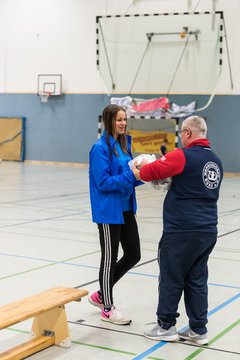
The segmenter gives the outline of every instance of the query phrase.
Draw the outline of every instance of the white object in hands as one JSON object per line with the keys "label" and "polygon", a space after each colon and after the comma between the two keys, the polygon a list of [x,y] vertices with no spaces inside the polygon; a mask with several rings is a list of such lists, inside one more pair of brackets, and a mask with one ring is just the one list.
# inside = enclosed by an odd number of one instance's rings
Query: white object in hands
{"label": "white object in hands", "polygon": [[[136,168],[144,159],[145,163],[151,163],[156,160],[156,156],[153,154],[141,154],[129,161],[129,166],[131,170],[133,166],[136,162]],[[171,182],[171,178],[166,178],[168,179],[158,180],[154,180],[150,182],[151,186],[156,190],[159,190],[166,191],[170,188]]]}
{"label": "white object in hands", "polygon": [[128,164],[131,170],[133,166],[136,162],[136,167],[138,167],[139,166],[143,159],[146,163],[150,163],[156,160],[156,157],[153,153],[152,155],[148,154],[141,154],[139,155],[128,162]]}

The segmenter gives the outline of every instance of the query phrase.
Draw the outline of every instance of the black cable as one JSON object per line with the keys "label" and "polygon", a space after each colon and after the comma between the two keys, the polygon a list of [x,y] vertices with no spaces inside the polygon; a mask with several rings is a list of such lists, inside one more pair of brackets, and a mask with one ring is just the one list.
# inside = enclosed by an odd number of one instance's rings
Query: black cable
{"label": "black cable", "polygon": [[16,134],[11,138],[1,141],[0,144],[1,145],[5,143],[10,142],[20,135],[22,132],[21,130],[20,132],[19,132]]}
{"label": "black cable", "polygon": [[107,61],[108,68],[110,76],[112,83],[112,90],[115,90],[116,85],[115,85],[112,73],[109,59],[106,45],[105,40],[103,34],[103,32],[102,27],[100,22],[99,21],[99,26],[102,38],[104,48]]}
{"label": "black cable", "polygon": [[169,93],[170,91],[174,81],[179,67],[183,57],[185,51],[188,44],[189,39],[191,34],[188,34],[188,36],[184,45],[184,47],[180,57],[175,71],[169,86],[166,96],[167,98],[169,95]]}
{"label": "black cable", "polygon": [[201,1],[202,0],[199,0],[198,3],[197,3],[192,11],[193,12],[195,12]]}
{"label": "black cable", "polygon": [[130,89],[129,91],[129,95],[130,95],[132,90],[135,83],[140,70],[144,59],[146,54],[148,50],[148,48],[151,42],[151,40],[148,40],[148,42],[145,49],[144,53],[142,57],[136,73]]}

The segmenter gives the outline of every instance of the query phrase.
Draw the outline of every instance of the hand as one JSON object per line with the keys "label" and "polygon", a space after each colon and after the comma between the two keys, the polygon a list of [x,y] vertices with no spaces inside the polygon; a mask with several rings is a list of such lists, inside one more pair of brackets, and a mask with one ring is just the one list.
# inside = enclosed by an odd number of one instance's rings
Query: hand
{"label": "hand", "polygon": [[138,170],[139,165],[137,165],[137,161],[135,161],[132,167],[132,169],[131,169],[134,175],[137,180],[141,180],[140,175],[140,170]]}

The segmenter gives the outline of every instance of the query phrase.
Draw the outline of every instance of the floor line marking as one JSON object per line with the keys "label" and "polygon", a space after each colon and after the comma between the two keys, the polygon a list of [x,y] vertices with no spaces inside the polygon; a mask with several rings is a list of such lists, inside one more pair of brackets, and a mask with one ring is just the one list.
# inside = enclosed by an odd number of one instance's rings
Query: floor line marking
{"label": "floor line marking", "polygon": [[[238,320],[226,328],[220,333],[210,340],[208,344],[211,345],[235,327],[239,325],[240,323],[240,319]],[[197,350],[184,359],[185,360],[190,360],[197,356],[197,355],[203,351],[208,349],[208,347],[202,347]]]}
{"label": "floor line marking", "polygon": [[105,346],[89,344],[82,342],[74,340],[72,340],[72,344],[73,343],[89,347],[103,350],[106,350],[119,353],[129,355],[134,356],[137,354],[132,352],[116,349],[114,348],[105,347]]}
{"label": "floor line marking", "polygon": [[84,210],[79,212],[68,214],[62,215],[51,217],[44,218],[38,219],[36,219],[19,223],[11,224],[4,225],[0,226],[0,229],[10,227],[12,227],[24,225],[39,222],[46,221],[60,219],[71,216],[73,216],[86,213],[89,211]]}
{"label": "floor line marking", "polygon": [[[91,344],[83,343],[76,340],[72,340],[72,343],[74,343],[82,345],[93,348],[97,348],[105,350],[112,351],[125,354],[128,355],[136,355],[138,354],[122,350],[105,347],[100,346]],[[201,352],[205,350],[221,351],[222,352],[234,354],[239,355],[239,353],[225,350],[207,347],[203,346],[199,347],[200,348],[183,360],[190,360]],[[240,319],[239,319],[213,338],[209,343],[210,345],[216,341],[236,326],[240,324]],[[29,334],[29,331],[9,327],[4,330],[8,330],[14,332],[25,334]],[[165,360],[162,358],[149,356],[148,359],[155,360]],[[186,344],[183,342],[177,344],[188,346],[196,347],[196,345],[190,344]],[[85,325],[72,321],[68,321],[68,323],[70,323],[78,325]],[[100,329],[112,331],[113,329],[97,327]],[[139,334],[134,334],[127,332],[126,334],[142,336],[144,336]],[[118,332],[120,332],[117,330],[113,330]],[[123,333],[125,332],[119,331]],[[84,324],[87,326],[89,325]]]}
{"label": "floor line marking", "polygon": [[[123,354],[128,355],[135,356],[138,354],[131,352],[122,350],[99,345],[90,344],[78,341],[79,340],[72,340],[71,342],[76,344],[81,345],[92,348],[98,349],[105,350],[109,351]],[[24,334],[30,334],[30,332],[25,330],[22,330],[10,327],[5,329],[13,332]],[[149,357],[149,359],[155,360],[153,359],[160,360],[165,360],[159,358]],[[75,322],[71,322],[69,323],[73,323]]]}
{"label": "floor line marking", "polygon": [[[15,257],[19,258],[39,261],[50,262],[50,264],[45,265],[27,270],[23,272],[13,274],[8,276],[9,277],[32,271],[50,266],[56,265],[58,264],[67,265],[79,267],[88,268],[99,270],[99,266],[87,265],[80,264],[69,262],[69,261],[100,252],[100,250],[94,252],[92,252],[67,259],[63,260],[58,260],[60,261],[55,260],[39,258],[27,256],[11,254],[7,253],[0,253],[0,256],[6,256]],[[145,273],[138,273],[133,271],[129,271],[128,274],[131,275],[143,276],[155,278],[158,278],[158,275],[149,274]],[[220,287],[236,289],[240,289],[240,287],[232,285],[208,283],[209,286],[216,286]],[[138,265],[134,267],[134,269],[152,262],[156,260],[157,259],[152,259],[154,260],[147,261]],[[4,279],[7,277],[2,277],[0,280]],[[79,287],[82,285],[79,285],[75,287]],[[95,280],[92,281],[95,282]]]}
{"label": "floor line marking", "polygon": [[0,280],[2,280],[16,276],[17,276],[30,272],[34,271],[48,267],[53,266],[55,265],[64,263],[64,261],[68,261],[72,259],[80,258],[86,256],[100,252],[98,251],[100,250],[92,252],[77,256],[77,257],[70,258],[65,260],[57,261],[54,262],[46,265],[40,266],[33,268],[20,272],[13,274],[1,277],[0,276]]}
{"label": "floor line marking", "polygon": [[[168,342],[160,341],[155,345],[150,348],[149,349],[133,358],[132,360],[140,360],[146,357],[153,352],[158,349],[168,344]],[[208,316],[210,316],[219,311],[224,307],[228,305],[237,299],[240,298],[240,293],[238,293],[238,294],[229,299],[215,308],[208,312]]]}
{"label": "floor line marking", "polygon": [[[121,333],[133,336],[141,337],[144,338],[144,335],[142,334],[135,333],[126,331],[122,331],[111,328],[107,328],[99,326],[96,326],[88,324],[84,324],[83,322],[75,321],[68,320],[68,323],[75,324],[75,325],[88,327],[102,330],[114,332]],[[240,355],[240,353],[238,352],[228,350],[224,349],[221,349],[210,347],[208,345],[207,350],[208,350],[227,353],[236,355]],[[192,347],[196,348],[197,347],[203,347],[203,349],[205,349],[205,345],[201,345],[197,346],[196,344],[191,343],[187,343],[184,341],[179,341],[175,343],[182,346]],[[160,359],[158,358],[152,357],[148,357],[148,359]]]}

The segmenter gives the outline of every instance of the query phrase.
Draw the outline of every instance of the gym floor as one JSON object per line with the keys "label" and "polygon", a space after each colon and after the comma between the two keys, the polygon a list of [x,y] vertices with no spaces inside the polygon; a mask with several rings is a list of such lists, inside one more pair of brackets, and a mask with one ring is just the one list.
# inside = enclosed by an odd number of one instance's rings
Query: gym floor
{"label": "gym floor", "polygon": [[[90,305],[85,296],[80,303],[73,302],[66,305],[66,309],[72,341],[72,348],[50,347],[28,358],[31,359],[61,360],[94,359],[150,359],[181,360],[185,359],[238,360],[240,356],[240,176],[225,176],[222,187],[219,203],[219,229],[218,242],[209,260],[209,321],[208,326],[209,346],[196,346],[187,342],[178,342],[170,343],[153,341],[143,337],[143,331],[147,323],[156,321],[155,313],[157,304],[158,268],[156,258],[158,243],[162,229],[162,204],[165,193],[160,190],[155,190],[148,184],[137,188],[138,210],[138,221],[141,240],[142,257],[140,263],[121,279],[114,289],[115,304],[121,307],[133,320],[132,324],[127,326],[117,326],[100,321],[100,310]],[[57,286],[86,288],[90,293],[98,289],[98,271],[100,255],[97,227],[91,221],[88,187],[88,169],[83,167],[11,162],[3,162],[0,167],[1,198],[0,203],[0,306]],[[29,339],[32,320],[28,320],[1,331],[0,351],[4,351]],[[187,319],[182,300],[178,309],[181,314],[177,324],[178,330],[187,325]]]}

